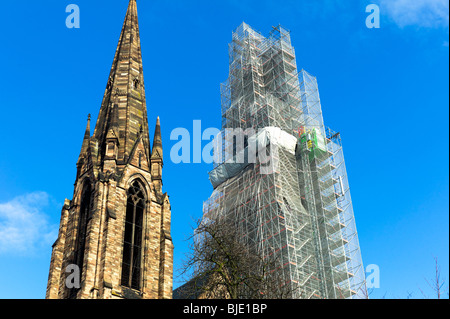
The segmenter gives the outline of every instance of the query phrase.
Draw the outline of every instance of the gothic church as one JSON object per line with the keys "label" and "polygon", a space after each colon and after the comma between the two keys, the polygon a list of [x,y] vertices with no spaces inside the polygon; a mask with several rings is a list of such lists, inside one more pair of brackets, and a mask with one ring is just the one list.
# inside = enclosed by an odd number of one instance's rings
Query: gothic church
{"label": "gothic church", "polygon": [[[172,298],[173,262],[173,247],[171,235],[171,208],[168,195],[162,191],[163,153],[159,118],[157,119],[152,148],[150,143],[136,0],[130,0],[94,132],[91,137],[89,116],[80,154],[76,165],[77,169],[74,191],[72,200],[66,199],[61,212],[61,218],[58,237],[52,248],[52,252],[46,298],[107,299],[119,299],[142,298],[157,299]],[[70,277],[75,274],[80,275],[78,285]]]}

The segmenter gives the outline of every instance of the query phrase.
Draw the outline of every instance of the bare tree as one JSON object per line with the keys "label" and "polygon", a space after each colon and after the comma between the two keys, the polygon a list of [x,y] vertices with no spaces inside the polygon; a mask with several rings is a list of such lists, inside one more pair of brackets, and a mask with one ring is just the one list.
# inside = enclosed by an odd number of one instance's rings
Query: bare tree
{"label": "bare tree", "polygon": [[[430,288],[433,290],[437,299],[441,299],[443,294],[445,291],[444,287],[446,283],[445,284],[445,279],[441,278],[441,273],[440,268],[437,257],[434,257],[435,263],[435,274],[434,278],[430,281],[431,280],[425,279],[425,280]],[[429,297],[424,293],[422,289],[419,288],[422,294],[425,298]]]}
{"label": "bare tree", "polygon": [[359,291],[362,297],[362,299],[370,299],[370,295],[374,292],[374,288],[367,288],[367,285],[365,281],[364,283],[359,289]]}
{"label": "bare tree", "polygon": [[274,299],[291,298],[297,287],[287,280],[280,263],[276,258],[269,256],[264,256],[254,247],[242,241],[243,235],[239,233],[233,222],[223,219],[212,221],[198,220],[196,229],[191,237],[192,242],[189,253],[180,270],[181,274],[187,276],[188,282],[183,288],[183,294],[185,298],[226,299]]}

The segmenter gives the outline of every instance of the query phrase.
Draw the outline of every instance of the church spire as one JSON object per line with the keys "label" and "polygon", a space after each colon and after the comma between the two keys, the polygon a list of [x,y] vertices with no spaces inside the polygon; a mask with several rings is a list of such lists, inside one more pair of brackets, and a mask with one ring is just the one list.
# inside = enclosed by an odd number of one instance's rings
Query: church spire
{"label": "church spire", "polygon": [[[103,161],[106,148],[106,140],[108,133],[113,126],[119,140],[118,143],[119,147],[117,156],[118,164],[122,163],[126,163],[142,127],[142,137],[146,144],[149,145],[148,125],[142,59],[136,1],[130,0],[108,80],[100,111],[95,128],[94,135],[99,144],[100,161]],[[149,150],[147,150],[147,156],[149,156]]]}

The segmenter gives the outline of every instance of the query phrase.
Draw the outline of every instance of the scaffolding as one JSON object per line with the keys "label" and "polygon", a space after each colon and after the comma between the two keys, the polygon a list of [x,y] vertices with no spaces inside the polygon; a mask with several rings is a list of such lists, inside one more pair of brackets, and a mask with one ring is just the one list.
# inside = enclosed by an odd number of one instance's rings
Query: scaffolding
{"label": "scaffolding", "polygon": [[[324,126],[316,78],[304,71],[297,72],[295,52],[291,44],[289,31],[280,26],[274,27],[267,38],[243,22],[234,33],[229,47],[230,67],[228,80],[221,85],[222,115],[222,132],[216,140],[216,160],[210,178],[214,188],[212,195],[204,204],[203,211],[204,217],[212,220],[226,216],[234,220],[243,240],[266,258],[276,257],[278,264],[272,271],[280,271],[285,279],[284,283],[293,286],[291,298],[363,298],[367,296],[365,285],[364,271],[359,246],[344,159],[340,134]],[[250,160],[252,138],[259,141],[256,148],[258,155],[264,152],[270,153],[270,160],[262,162],[260,156]],[[243,135],[244,160],[236,161],[240,148],[236,146]],[[279,129],[283,132],[276,137],[273,128]],[[261,132],[265,132],[265,139],[261,139]]]}

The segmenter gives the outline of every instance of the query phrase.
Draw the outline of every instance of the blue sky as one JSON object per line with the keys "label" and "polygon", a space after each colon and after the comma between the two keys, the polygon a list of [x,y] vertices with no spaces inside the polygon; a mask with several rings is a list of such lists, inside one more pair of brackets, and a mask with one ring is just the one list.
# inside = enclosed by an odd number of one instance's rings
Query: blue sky
{"label": "blue sky", "polygon": [[[438,258],[443,278],[449,281],[449,196],[449,140],[448,106],[449,102],[449,25],[447,0],[353,0],[349,1],[257,0],[206,1],[202,0],[138,1],[138,6],[148,111],[151,136],[157,116],[161,117],[163,143],[166,159],[163,173],[164,189],[169,193],[172,205],[172,235],[175,247],[175,269],[179,266],[187,247],[193,219],[201,216],[203,203],[213,190],[208,180],[209,164],[173,164],[168,155],[176,141],[170,141],[170,132],[179,126],[192,131],[193,120],[201,120],[203,129],[220,126],[220,85],[228,75],[228,44],[233,30],[244,21],[265,35],[278,23],[290,30],[298,66],[317,76],[326,126],[341,132],[364,265],[375,264],[380,267],[380,287],[372,293],[372,298],[420,298],[433,295],[425,280],[434,277],[434,257]],[[61,207],[65,198],[72,198],[76,162],[80,150],[88,112],[95,123],[126,10],[127,0],[107,0],[34,1],[2,1],[0,26],[3,31],[0,55],[3,75],[0,79],[1,112],[0,141],[0,298],[44,298],[52,245],[57,235]],[[79,29],[66,29],[66,6],[73,3],[80,7],[81,24]],[[367,29],[365,7],[372,3],[379,5],[381,21],[379,29]],[[175,286],[181,284],[176,277]]]}

